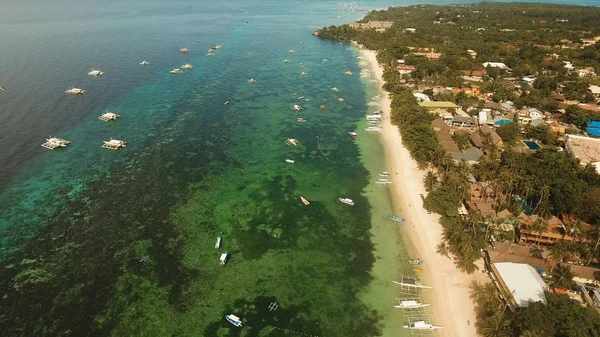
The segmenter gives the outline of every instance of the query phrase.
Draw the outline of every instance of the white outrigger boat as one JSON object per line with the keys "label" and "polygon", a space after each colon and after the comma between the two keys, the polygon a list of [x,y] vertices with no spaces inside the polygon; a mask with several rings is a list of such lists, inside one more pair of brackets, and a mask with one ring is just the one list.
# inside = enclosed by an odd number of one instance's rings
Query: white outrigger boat
{"label": "white outrigger boat", "polygon": [[419,259],[409,259],[408,262],[411,265],[419,265],[425,262],[423,261],[425,260]]}
{"label": "white outrigger boat", "polygon": [[290,164],[294,164],[296,162],[293,160],[289,159],[285,159],[285,162]]}
{"label": "white outrigger boat", "polygon": [[182,48],[181,50],[180,48],[180,53],[188,53],[190,50],[187,48]]}
{"label": "white outrigger boat", "polygon": [[365,129],[366,131],[375,132],[381,132],[383,129],[380,127],[374,126],[370,126]]}
{"label": "white outrigger boat", "polygon": [[88,73],[89,76],[100,76],[104,75],[104,72],[98,69],[91,69]]}
{"label": "white outrigger boat", "polygon": [[332,87],[331,90],[331,91],[335,92],[338,92],[340,90],[336,87]]}
{"label": "white outrigger boat", "polygon": [[221,254],[220,259],[220,265],[224,265],[226,264],[229,257],[229,252],[225,252]]}
{"label": "white outrigger boat", "polygon": [[182,70],[178,68],[176,68],[172,70],[169,72],[172,74],[181,74],[182,72]]}
{"label": "white outrigger boat", "polygon": [[193,69],[194,67],[193,65],[189,64],[185,64],[180,67],[183,69]]}
{"label": "white outrigger boat", "polygon": [[295,139],[291,138],[288,138],[286,141],[287,144],[293,146],[294,146],[298,145],[299,141]]}
{"label": "white outrigger boat", "polygon": [[105,148],[109,149],[116,150],[123,148],[127,146],[127,142],[120,140],[110,139],[112,140],[107,141],[103,141],[103,143],[102,147]]}
{"label": "white outrigger boat", "polygon": [[353,200],[348,198],[338,198],[339,201],[345,204],[347,204],[353,206],[355,204]]}
{"label": "white outrigger boat", "polygon": [[221,45],[217,45],[212,48],[215,50],[222,50],[223,48],[223,46]]}
{"label": "white outrigger boat", "polygon": [[422,321],[415,321],[411,323],[402,326],[405,328],[413,330],[438,330],[443,328],[443,326],[437,326],[421,320]]}
{"label": "white outrigger boat", "polygon": [[145,66],[150,65],[150,62],[145,60],[144,60],[139,63],[141,66]]}
{"label": "white outrigger boat", "polygon": [[106,122],[118,119],[121,116],[110,111],[109,113],[108,111],[97,118],[99,118],[101,120]]}
{"label": "white outrigger boat", "polygon": [[75,95],[82,95],[87,91],[85,90],[80,88],[70,87],[65,92],[65,93]]}
{"label": "white outrigger boat", "polygon": [[393,283],[406,287],[413,288],[430,289],[433,287],[424,285],[417,279],[415,278],[406,277],[402,277],[404,278],[400,281],[392,281]]}
{"label": "white outrigger boat", "polygon": [[291,109],[294,111],[299,112],[303,110],[303,107],[299,105],[295,104],[296,105],[293,105]]}
{"label": "white outrigger boat", "polygon": [[218,249],[220,248],[222,240],[222,237],[220,236],[218,236],[215,244],[215,248]]}
{"label": "white outrigger boat", "polygon": [[241,327],[242,326],[242,322],[240,318],[232,314],[229,314],[225,316],[225,317],[228,322],[237,327]]}
{"label": "white outrigger boat", "polygon": [[64,139],[63,139],[55,137],[51,137],[45,140],[47,141],[41,145],[43,147],[50,150],[53,150],[59,147],[65,147],[72,142],[69,141]]}
{"label": "white outrigger boat", "polygon": [[376,182],[376,184],[383,185],[388,185],[392,184],[392,181],[390,181],[386,179],[378,179]]}
{"label": "white outrigger boat", "polygon": [[389,172],[385,171],[378,174],[378,175],[382,177],[388,177],[390,175]]}
{"label": "white outrigger boat", "polygon": [[346,75],[350,76],[354,74],[350,71],[346,71],[345,74]]}
{"label": "white outrigger boat", "polygon": [[424,308],[429,306],[432,304],[425,304],[420,301],[421,300],[413,299],[403,299],[397,298],[399,304],[394,306],[395,308],[402,309],[413,309]]}

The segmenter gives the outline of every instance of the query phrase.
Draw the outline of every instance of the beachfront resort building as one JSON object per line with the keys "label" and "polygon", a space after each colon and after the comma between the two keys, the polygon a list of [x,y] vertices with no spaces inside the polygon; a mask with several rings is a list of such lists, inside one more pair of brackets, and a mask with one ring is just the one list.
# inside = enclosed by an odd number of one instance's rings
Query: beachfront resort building
{"label": "beachfront resort building", "polygon": [[590,164],[594,166],[599,174],[600,172],[600,139],[581,136],[573,135],[565,135],[565,148],[568,153],[579,160],[582,165],[586,165]]}
{"label": "beachfront resort building", "polygon": [[490,275],[494,283],[499,289],[511,310],[516,310],[516,308],[527,307],[532,302],[541,302],[546,304],[545,292],[549,289],[545,282],[538,273],[532,266],[522,263],[503,262],[499,263],[492,263]]}
{"label": "beachfront resort building", "polygon": [[366,23],[355,23],[349,24],[349,27],[355,29],[374,29],[378,32],[382,32],[389,28],[391,28],[394,23],[393,21],[369,21]]}
{"label": "beachfront resort building", "polygon": [[406,65],[402,64],[397,66],[396,69],[401,75],[407,75],[409,74],[416,69],[414,66],[410,65]]}
{"label": "beachfront resort building", "polygon": [[430,102],[423,102],[417,103],[422,107],[427,108],[429,112],[435,113],[444,112],[448,110],[449,109],[457,109],[458,107],[457,105],[451,102],[447,101],[432,101]]}

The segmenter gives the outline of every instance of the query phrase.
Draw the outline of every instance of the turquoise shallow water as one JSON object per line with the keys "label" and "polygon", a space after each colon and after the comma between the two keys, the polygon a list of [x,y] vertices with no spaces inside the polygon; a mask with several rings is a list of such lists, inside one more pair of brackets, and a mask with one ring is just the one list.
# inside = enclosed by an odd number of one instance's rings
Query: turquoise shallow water
{"label": "turquoise shallow water", "polygon": [[[0,142],[7,145],[0,149],[0,331],[9,336],[55,335],[226,336],[290,335],[285,329],[318,335],[341,336],[373,336],[381,333],[380,314],[365,306],[357,296],[371,280],[370,269],[374,262],[369,201],[362,194],[369,178],[356,145],[347,136],[367,110],[365,84],[359,81],[356,55],[351,47],[311,37],[315,26],[353,21],[363,15],[328,1],[192,2],[163,3],[158,1],[94,3],[67,1],[45,5],[34,2],[11,6],[0,12],[0,82],[7,90],[0,94]],[[66,150],[46,151],[39,146],[47,134],[73,141]],[[101,149],[102,141],[112,137],[130,142],[123,152]],[[247,323],[243,329],[234,330],[222,319],[225,313],[238,313]],[[84,97],[70,97],[62,92],[72,84],[89,90]],[[96,118],[107,109],[123,116],[113,123],[103,123]],[[196,68],[173,76],[168,70],[190,62]],[[218,255],[227,249],[232,255],[227,267],[218,266]],[[212,57],[205,57],[206,49],[219,43],[225,48]],[[85,75],[94,66],[107,73],[98,79]],[[340,196],[354,199],[357,205],[351,208],[336,201]],[[282,307],[274,314],[265,308],[275,300]],[[213,249],[217,234],[223,237],[223,249]],[[284,144],[288,137],[301,141],[295,148]],[[299,203],[300,195],[312,201],[308,208]],[[306,108],[300,113],[291,112],[293,103]],[[381,7],[385,4],[376,0],[361,5]],[[152,62],[148,68],[137,65],[144,58]],[[190,47],[190,54],[179,54],[181,47]],[[305,118],[308,123],[296,124],[297,117]],[[293,165],[285,164],[285,158],[297,161]],[[343,75],[346,70],[354,71],[355,76]]]}

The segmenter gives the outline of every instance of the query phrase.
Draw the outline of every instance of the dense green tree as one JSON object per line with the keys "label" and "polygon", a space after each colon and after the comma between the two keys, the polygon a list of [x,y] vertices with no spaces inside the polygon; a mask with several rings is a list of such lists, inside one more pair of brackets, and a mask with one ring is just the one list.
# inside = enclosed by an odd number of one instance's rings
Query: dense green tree
{"label": "dense green tree", "polygon": [[518,125],[515,123],[509,123],[511,124],[507,124],[503,125],[496,129],[497,134],[500,136],[505,143],[510,143],[514,142],[518,138],[520,134],[520,130]]}

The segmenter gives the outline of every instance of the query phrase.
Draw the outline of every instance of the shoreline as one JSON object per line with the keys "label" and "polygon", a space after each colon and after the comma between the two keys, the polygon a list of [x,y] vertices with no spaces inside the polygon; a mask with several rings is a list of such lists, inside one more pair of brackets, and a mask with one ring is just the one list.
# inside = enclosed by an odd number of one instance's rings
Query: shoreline
{"label": "shoreline", "polygon": [[437,213],[429,214],[422,206],[421,194],[426,194],[423,182],[425,172],[420,169],[402,142],[402,138],[397,126],[392,125],[390,118],[391,110],[391,99],[388,92],[383,89],[383,69],[377,61],[375,52],[356,45],[360,55],[368,64],[372,77],[377,80],[376,86],[381,95],[380,106],[383,116],[381,141],[384,151],[385,160],[394,182],[390,190],[393,210],[403,212],[396,214],[406,218],[406,222],[399,225],[400,234],[405,234],[418,255],[412,258],[424,259],[422,278],[424,283],[434,288],[422,294],[431,305],[431,324],[445,326],[439,331],[441,336],[449,336],[476,337],[474,305],[469,297],[469,285],[471,281],[488,282],[487,276],[481,272],[482,264],[478,263],[480,270],[470,275],[456,269],[452,260],[436,253],[436,246],[441,240],[442,230]]}

